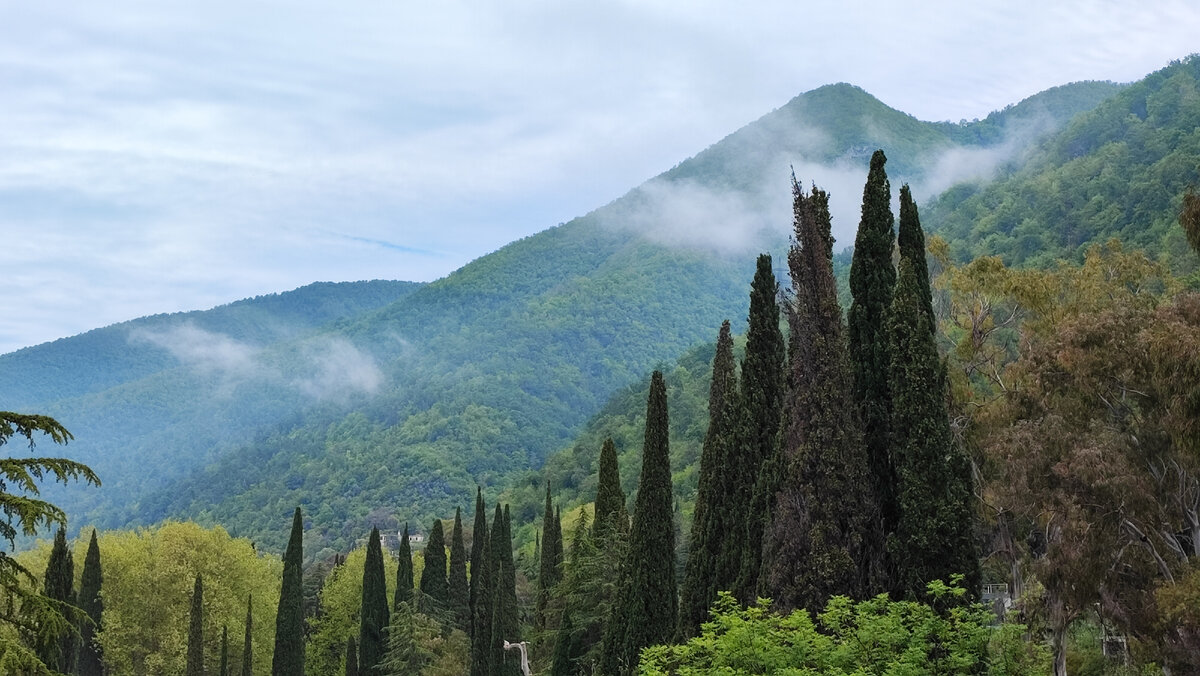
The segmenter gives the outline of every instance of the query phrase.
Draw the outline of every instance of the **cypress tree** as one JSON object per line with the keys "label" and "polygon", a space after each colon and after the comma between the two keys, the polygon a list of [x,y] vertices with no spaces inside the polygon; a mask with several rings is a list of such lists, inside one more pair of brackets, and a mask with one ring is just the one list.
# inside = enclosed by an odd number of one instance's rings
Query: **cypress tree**
{"label": "cypress tree", "polygon": [[823,607],[830,596],[840,593],[861,599],[874,561],[867,541],[879,516],[868,477],[867,459],[853,396],[853,384],[832,268],[832,238],[826,193],[814,187],[809,195],[793,179],[795,239],[788,257],[796,301],[788,314],[792,337],[790,360],[791,378],[782,437],[781,478],[771,522],[764,534],[763,562],[759,589],[773,598],[779,611]]}
{"label": "cypress tree", "polygon": [[228,629],[227,625],[223,625],[222,630],[221,647],[220,649],[219,676],[230,676],[229,668]]}
{"label": "cypress tree", "polygon": [[550,676],[573,676],[572,662],[574,642],[574,629],[571,615],[569,610],[565,610],[559,627],[557,631]]}
{"label": "cypress tree", "polygon": [[242,658],[242,667],[241,676],[252,676],[253,672],[252,631],[253,624],[252,609],[252,596],[248,596],[243,649]]}
{"label": "cypress tree", "polygon": [[447,577],[447,565],[443,525],[440,519],[435,519],[424,553],[424,567],[420,583],[420,610],[426,614],[447,609],[449,591]]}
{"label": "cypress tree", "polygon": [[[350,636],[347,641],[346,647],[345,662],[346,666],[345,671],[345,676],[358,676],[357,651],[354,637]],[[399,613],[399,607],[397,607],[397,613]],[[400,602],[407,604],[407,601]]]}
{"label": "cypress tree", "polygon": [[292,528],[288,544],[284,554],[281,592],[276,619],[276,628],[272,662],[272,676],[291,676],[304,673],[303,601],[302,572],[303,550],[303,522],[300,508],[296,507],[294,514]]}
{"label": "cypress tree", "polygon": [[709,422],[701,453],[698,484],[689,550],[681,593],[678,636],[682,639],[690,638],[698,633],[718,590],[731,588],[733,580],[718,578],[714,563],[719,559],[726,527],[723,517],[727,512],[729,497],[724,479],[728,472],[729,430],[735,421],[737,377],[730,323],[727,319],[721,326],[716,345],[709,396]]}
{"label": "cypress tree", "polygon": [[785,388],[784,369],[786,350],[780,326],[780,314],[777,302],[778,285],[772,269],[772,258],[764,253],[759,256],[751,290],[746,353],[742,362],[739,400],[740,412],[734,433],[736,438],[726,464],[727,500],[723,509],[728,519],[722,529],[726,534],[718,560],[714,581],[718,589],[732,589],[741,601],[748,604],[754,601],[761,561],[762,537],[765,515],[751,511],[752,498],[763,467],[776,453],[778,432]]}
{"label": "cypress tree", "polygon": [[541,540],[542,544],[538,575],[538,594],[536,602],[535,617],[536,627],[540,630],[546,629],[548,621],[547,615],[552,590],[562,577],[561,561],[561,528],[559,518],[552,506],[549,482],[547,481]]}
{"label": "cypress tree", "polygon": [[635,672],[640,651],[644,647],[670,641],[677,627],[678,613],[675,579],[675,557],[672,490],[669,451],[669,427],[666,388],[661,371],[655,371],[652,376],[647,408],[642,467],[626,558],[616,607],[606,633],[602,673],[630,674]]}
{"label": "cypress tree", "polygon": [[562,566],[565,560],[565,552],[563,539],[562,526],[561,507],[556,506],[554,519],[552,523],[555,531],[554,546],[554,556],[556,576],[556,583],[562,579],[563,575]]}
{"label": "cypress tree", "polygon": [[[62,604],[74,605],[76,601],[73,587],[74,577],[73,555],[67,544],[64,529],[60,527],[56,533],[50,556],[45,573],[43,591],[46,597]],[[39,637],[37,645],[38,658],[49,668],[56,671],[68,672],[72,669],[75,650],[75,635],[69,631],[63,634]],[[62,613],[67,620],[74,623],[76,618],[71,610],[63,608]]]}
{"label": "cypress tree", "polygon": [[466,553],[463,537],[463,528],[461,516],[461,509],[456,508],[455,520],[452,532],[450,550],[448,587],[448,600],[454,625],[465,632],[469,632],[471,619],[470,614]]}
{"label": "cypress tree", "polygon": [[936,321],[933,313],[931,284],[929,275],[924,234],[919,219],[919,214],[908,184],[901,186],[898,237],[898,246],[901,260],[908,259],[913,267],[916,283],[919,291],[920,305],[927,316],[931,335],[936,333]]}
{"label": "cypress tree", "polygon": [[504,584],[504,572],[501,567],[504,557],[503,551],[506,541],[502,506],[497,502],[490,531],[489,576],[491,583],[491,633],[489,638],[488,675],[500,674],[503,667],[503,641],[508,639],[503,635],[505,629],[502,625],[503,605],[505,594],[503,590]]}
{"label": "cypress tree", "polygon": [[389,623],[389,614],[386,595],[386,584],[379,530],[374,526],[369,536],[363,573],[362,595],[359,640],[359,668],[364,673],[370,673],[381,660],[385,651],[385,629]]}
{"label": "cypress tree", "polygon": [[494,531],[489,535],[486,518],[486,509],[479,490],[477,496],[471,567],[471,590],[474,600],[472,612],[471,676],[492,676],[492,620],[494,605],[493,558],[490,554],[491,541],[495,536]]}
{"label": "cypress tree", "polygon": [[83,614],[80,630],[80,642],[75,672],[81,676],[102,676],[103,670],[99,647],[95,641],[95,635],[102,628],[103,614],[103,602],[101,595],[103,576],[97,534],[93,528],[82,572],[79,596],[79,607]]}
{"label": "cypress tree", "polygon": [[190,611],[186,666],[186,676],[204,676],[203,635],[203,586],[201,577],[198,573],[195,579]]}
{"label": "cypress tree", "polygon": [[926,584],[934,579],[948,580],[952,574],[963,574],[965,586],[973,594],[981,582],[979,564],[973,536],[972,490],[969,464],[951,435],[942,384],[941,363],[934,343],[917,264],[911,258],[901,258],[899,281],[891,314],[891,377],[893,392],[893,428],[899,484],[900,518],[894,537],[889,540],[889,552],[897,567],[897,594],[912,599],[924,598]]}
{"label": "cypress tree", "polygon": [[600,452],[597,490],[595,500],[595,511],[593,525],[593,534],[599,534],[603,529],[614,528],[624,533],[628,527],[628,516],[625,504],[626,497],[621,487],[617,456],[614,443],[611,438],[606,438]]}
{"label": "cypress tree", "polygon": [[399,607],[399,603],[411,603],[413,598],[414,582],[414,573],[408,524],[406,523],[399,547],[397,575],[393,601],[393,610]]}
{"label": "cypress tree", "polygon": [[519,612],[515,587],[515,570],[511,534],[511,518],[509,506],[505,505],[498,527],[493,529],[493,545],[492,554],[499,559],[499,565],[493,568],[498,571],[493,627],[493,654],[495,673],[501,676],[521,676],[519,655],[514,651],[505,651],[503,647],[504,640],[513,643],[520,642]]}
{"label": "cypress tree", "polygon": [[879,510],[879,521],[875,524],[876,532],[866,543],[876,561],[878,579],[873,580],[871,592],[890,585],[892,565],[884,563],[884,538],[895,529],[899,517],[895,473],[891,458],[891,397],[888,379],[890,360],[886,327],[896,282],[896,273],[892,260],[895,245],[894,220],[890,205],[890,185],[884,167],[887,159],[881,149],[872,155],[867,181],[864,187],[861,218],[856,238],[850,273],[851,304],[848,323],[849,351],[853,374],[854,400],[858,410],[869,462],[870,480]]}

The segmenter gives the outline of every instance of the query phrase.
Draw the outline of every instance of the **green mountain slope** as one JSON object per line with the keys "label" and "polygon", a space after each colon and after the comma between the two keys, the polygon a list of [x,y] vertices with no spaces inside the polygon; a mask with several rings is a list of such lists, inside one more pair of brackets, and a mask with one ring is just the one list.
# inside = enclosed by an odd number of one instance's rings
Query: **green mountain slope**
{"label": "green mountain slope", "polygon": [[[972,125],[1004,126],[1000,118],[963,125],[924,123],[887,107],[858,88],[838,84],[805,94],[605,207],[568,223],[513,243],[392,304],[338,328],[331,334],[368,348],[387,372],[387,387],[347,415],[326,410],[277,425],[192,474],[137,500],[137,519],[148,521],[182,515],[221,523],[274,549],[283,546],[279,526],[297,503],[311,516],[313,553],[326,546],[343,550],[373,523],[385,528],[404,520],[420,523],[450,513],[481,483],[492,497],[568,443],[614,392],[637,382],[653,365],[672,362],[691,347],[711,340],[722,319],[744,317],[752,267],[743,250],[782,249],[789,224],[786,164],[838,162],[852,167],[860,149],[884,146],[898,158],[897,165],[918,177],[949,149],[984,146],[1000,136]],[[1076,99],[1084,108],[1117,86],[1083,84]],[[1031,99],[1003,115],[1035,115]],[[722,211],[731,202],[749,214]]]}
{"label": "green mountain slope", "polygon": [[951,242],[953,252],[961,259],[993,253],[1014,264],[1045,265],[1059,258],[1078,260],[1089,245],[1115,236],[1130,245],[1167,256],[1177,272],[1190,273],[1192,264],[1182,235],[1173,226],[1181,196],[1188,186],[1200,183],[1200,59],[1194,56],[1175,63],[1126,88],[1070,123],[1068,127],[1040,146],[1028,161],[994,182],[957,185],[939,197],[921,216],[929,228]]}

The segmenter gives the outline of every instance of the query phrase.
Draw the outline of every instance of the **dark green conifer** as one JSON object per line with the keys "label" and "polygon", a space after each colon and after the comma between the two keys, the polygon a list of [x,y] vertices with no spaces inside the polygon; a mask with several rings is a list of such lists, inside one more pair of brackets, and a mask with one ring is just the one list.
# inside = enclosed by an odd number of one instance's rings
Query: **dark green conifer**
{"label": "dark green conifer", "polygon": [[83,617],[80,626],[80,640],[75,672],[81,676],[102,676],[103,670],[99,647],[95,641],[95,636],[102,627],[103,617],[103,601],[101,593],[103,579],[100,555],[96,531],[93,529],[83,567],[78,601]]}
{"label": "dark green conifer", "polygon": [[420,583],[420,611],[430,615],[447,609],[449,592],[447,576],[447,565],[443,525],[440,519],[434,519],[424,553],[424,566]]}
{"label": "dark green conifer", "polygon": [[565,550],[563,541],[561,508],[556,505],[554,519],[552,522],[555,532],[554,543],[554,556],[556,575],[556,583],[561,580],[563,575],[562,566],[565,560]]}
{"label": "dark green conifer", "polygon": [[303,560],[303,522],[300,508],[296,507],[290,537],[284,554],[282,584],[276,622],[276,628],[272,662],[272,676],[291,676],[304,673],[303,600],[302,564]]}
{"label": "dark green conifer", "polygon": [[652,376],[647,409],[642,468],[629,540],[629,547],[613,617],[607,629],[601,669],[604,674],[635,674],[640,650],[647,646],[669,642],[676,630],[678,619],[677,592],[675,582],[675,542],[673,524],[673,503],[669,449],[669,426],[666,389],[661,371],[655,371]]}
{"label": "dark green conifer", "polygon": [[408,523],[406,523],[399,547],[397,575],[393,601],[393,610],[398,607],[400,603],[411,603],[413,599],[414,583],[414,573]]}
{"label": "dark green conifer", "polygon": [[593,532],[599,534],[602,529],[614,527],[624,533],[628,527],[628,516],[625,503],[626,497],[621,487],[617,456],[614,443],[611,438],[606,438],[602,446],[599,461],[597,491],[595,499],[595,511],[593,523]]}
{"label": "dark green conifer", "polygon": [[879,522],[875,525],[877,533],[866,543],[875,559],[879,578],[873,582],[871,591],[880,591],[889,586],[894,566],[884,563],[884,538],[895,529],[899,517],[894,466],[891,457],[891,397],[888,377],[890,361],[889,344],[886,328],[896,282],[893,254],[895,246],[894,220],[890,205],[890,186],[884,167],[887,157],[878,149],[872,156],[863,195],[861,218],[856,238],[850,274],[850,287],[853,300],[849,312],[849,353],[853,371],[854,400],[858,410],[869,460],[870,481],[879,507]]}
{"label": "dark green conifer", "polygon": [[714,578],[717,590],[732,589],[743,604],[754,602],[761,562],[762,536],[765,515],[751,511],[752,498],[763,467],[777,453],[777,440],[785,388],[785,367],[786,349],[780,326],[780,314],[777,302],[778,288],[770,255],[763,254],[758,257],[756,272],[751,288],[746,351],[741,368],[739,416],[734,432],[733,448],[728,453],[725,494],[729,496],[723,509],[728,520],[721,526],[725,535]]}
{"label": "dark green conifer", "polygon": [[[354,636],[347,639],[345,661],[346,666],[345,671],[345,676],[358,676],[357,651]],[[398,605],[397,607],[397,613],[401,612]],[[409,601],[401,601],[401,603],[407,604]]]}
{"label": "dark green conifer", "polygon": [[901,186],[898,237],[898,246],[901,260],[908,259],[912,263],[916,282],[919,289],[920,305],[928,317],[928,322],[931,333],[936,332],[936,320],[933,313],[931,285],[926,254],[925,238],[920,223],[918,209],[913,199],[908,184]]}
{"label": "dark green conifer", "polygon": [[492,555],[498,558],[499,565],[493,568],[498,572],[493,625],[493,662],[496,674],[500,676],[520,676],[520,659],[516,651],[504,651],[503,642],[520,643],[519,611],[515,585],[515,564],[513,555],[510,507],[505,505],[499,524],[493,531],[493,542]]}
{"label": "dark green conifer", "polygon": [[385,629],[389,623],[389,614],[386,593],[386,584],[380,535],[378,529],[373,527],[369,537],[364,565],[359,639],[359,669],[367,675],[379,664],[385,651]]}
{"label": "dark green conifer", "polygon": [[477,495],[471,566],[471,590],[474,600],[472,611],[472,635],[470,676],[492,676],[492,624],[495,594],[493,558],[490,553],[491,541],[495,534],[488,531],[485,507],[480,490]]}
{"label": "dark green conifer", "polygon": [[195,577],[194,587],[189,616],[189,627],[186,662],[186,676],[204,676],[203,609],[203,587],[201,575]]}
{"label": "dark green conifer", "polygon": [[[56,533],[50,556],[45,573],[43,591],[46,597],[61,604],[75,605],[73,556],[66,542],[65,529],[60,527]],[[75,651],[75,636],[72,631],[56,636],[39,636],[37,644],[38,658],[53,671],[69,672],[72,668]],[[65,618],[74,622],[73,614],[60,606]]]}
{"label": "dark green conifer", "polygon": [[759,590],[774,599],[779,611],[823,607],[830,596],[840,594],[861,598],[866,590],[873,559],[867,541],[879,516],[868,477],[867,460],[854,399],[852,380],[832,265],[832,238],[826,193],[814,187],[809,195],[793,179],[795,239],[788,257],[796,301],[788,314],[792,337],[790,356],[791,384],[786,404],[782,446],[780,489],[775,499],[771,523],[764,533],[763,562]]}
{"label": "dark green conifer", "polygon": [[247,611],[245,623],[245,629],[242,659],[242,665],[241,676],[252,676],[253,672],[252,631],[253,624],[252,609],[252,596],[248,596]]}
{"label": "dark green conifer", "polygon": [[452,532],[449,563],[448,592],[448,601],[453,621],[455,626],[465,632],[470,632],[470,620],[469,591],[467,575],[467,558],[463,537],[463,528],[461,516],[461,509],[456,508],[455,520]]}
{"label": "dark green conifer", "polygon": [[574,628],[570,611],[565,610],[559,628],[556,633],[556,637],[550,676],[574,676],[572,661],[574,644]]}
{"label": "dark green conifer", "polygon": [[899,478],[900,519],[894,536],[889,540],[889,552],[897,567],[897,595],[912,599],[923,599],[928,581],[949,579],[952,574],[965,574],[964,586],[973,592],[981,584],[978,557],[973,536],[973,496],[969,463],[952,438],[943,392],[940,361],[930,328],[917,265],[911,258],[901,258],[899,279],[889,325],[892,342],[891,378],[893,391],[893,428],[897,474]]}
{"label": "dark green conifer", "polygon": [[720,328],[715,351],[709,397],[709,422],[701,453],[697,493],[688,555],[681,592],[679,620],[679,638],[684,639],[697,635],[701,623],[707,618],[709,609],[719,590],[732,588],[733,579],[718,580],[715,563],[719,558],[727,527],[724,517],[728,510],[729,498],[724,480],[728,473],[730,429],[735,422],[737,395],[737,378],[730,323],[726,319]]}
{"label": "dark green conifer", "polygon": [[228,631],[227,625],[223,625],[222,630],[221,647],[220,649],[219,676],[230,676],[229,665]]}
{"label": "dark green conifer", "polygon": [[542,544],[538,573],[538,592],[535,611],[535,626],[540,631],[546,629],[548,620],[547,615],[550,603],[552,590],[562,578],[561,562],[561,528],[558,516],[552,506],[549,482],[547,481],[541,540]]}
{"label": "dark green conifer", "polygon": [[360,660],[358,666],[361,673],[365,675],[376,673],[395,675],[419,674],[425,662],[426,654],[417,640],[415,613],[410,603],[402,603],[397,609],[393,622],[387,631],[387,650],[376,668],[369,668]]}

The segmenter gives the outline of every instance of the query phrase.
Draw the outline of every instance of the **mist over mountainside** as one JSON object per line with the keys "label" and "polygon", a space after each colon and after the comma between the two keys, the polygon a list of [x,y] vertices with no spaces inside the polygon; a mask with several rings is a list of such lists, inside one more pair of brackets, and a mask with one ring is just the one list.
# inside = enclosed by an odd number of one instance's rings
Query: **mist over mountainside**
{"label": "mist over mountainside", "polygon": [[[53,498],[68,509],[73,525],[124,526],[178,516],[218,523],[275,551],[284,545],[279,526],[299,503],[311,520],[312,557],[324,547],[345,550],[367,527],[446,516],[480,484],[493,496],[570,442],[613,394],[694,346],[711,341],[721,320],[744,318],[755,251],[783,252],[790,225],[788,171],[831,190],[838,247],[851,243],[868,157],[876,147],[886,150],[893,187],[911,181],[918,195],[929,195],[960,178],[981,181],[1021,159],[1068,120],[1122,90],[1112,83],[1077,83],[1046,91],[977,122],[922,123],[850,85],[831,85],[806,93],[601,209],[483,256],[443,279],[338,310],[333,301],[309,324],[274,333],[272,320],[247,316],[225,328],[200,317],[115,333],[113,327],[0,357],[0,380],[9,399],[56,416],[77,436],[67,452],[98,469],[105,487],[56,489]],[[22,382],[39,383],[20,395]],[[86,363],[111,365],[87,371]]]}

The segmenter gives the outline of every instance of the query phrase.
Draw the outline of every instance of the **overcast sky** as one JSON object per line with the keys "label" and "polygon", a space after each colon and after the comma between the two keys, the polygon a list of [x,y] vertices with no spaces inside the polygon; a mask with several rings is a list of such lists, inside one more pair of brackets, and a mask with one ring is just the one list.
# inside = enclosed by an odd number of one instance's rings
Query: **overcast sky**
{"label": "overcast sky", "polygon": [[512,240],[569,220],[609,201],[807,90],[838,80],[857,84],[894,107],[926,120],[973,119],[1052,86],[1085,79],[1133,81],[1199,48],[1200,3],[1190,2],[663,2],[410,2],[405,0],[140,2],[0,2],[0,353],[146,314],[195,309],[316,282],[382,278],[430,281]]}

